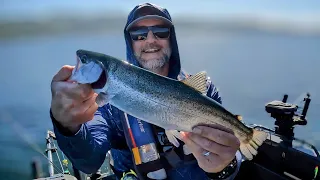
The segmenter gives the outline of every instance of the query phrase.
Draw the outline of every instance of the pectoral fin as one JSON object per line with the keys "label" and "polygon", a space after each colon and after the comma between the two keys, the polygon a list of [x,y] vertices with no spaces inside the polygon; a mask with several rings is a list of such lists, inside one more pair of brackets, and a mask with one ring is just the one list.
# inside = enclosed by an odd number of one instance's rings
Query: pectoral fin
{"label": "pectoral fin", "polygon": [[[165,132],[169,141],[174,145],[177,147],[181,146],[180,145],[180,144],[177,139],[183,140],[182,139],[182,135],[176,130],[166,130]],[[184,143],[183,147],[183,151],[185,155],[188,155],[192,153]]]}
{"label": "pectoral fin", "polygon": [[188,155],[192,153],[188,148],[186,144],[184,144],[183,147],[183,151],[185,155]]}
{"label": "pectoral fin", "polygon": [[165,130],[165,133],[170,143],[172,143],[174,146],[179,147],[180,145],[179,141],[177,140],[180,139],[181,141],[182,137],[181,134],[176,130]]}

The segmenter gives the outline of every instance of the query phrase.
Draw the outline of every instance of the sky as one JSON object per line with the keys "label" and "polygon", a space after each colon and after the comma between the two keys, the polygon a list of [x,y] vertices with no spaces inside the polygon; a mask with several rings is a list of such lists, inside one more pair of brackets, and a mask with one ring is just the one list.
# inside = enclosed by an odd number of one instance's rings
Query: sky
{"label": "sky", "polygon": [[[209,15],[213,17],[226,16],[236,17],[239,15],[245,15],[253,17],[259,16],[264,17],[290,20],[291,21],[303,21],[312,23],[320,21],[320,0],[314,0],[303,1],[293,0],[280,0],[282,1],[261,0],[257,1],[251,0],[242,1],[244,0],[195,0],[191,1],[187,0],[154,0],[149,2],[154,3],[166,8],[167,8],[172,15],[181,14],[196,14],[202,16],[208,16]],[[97,12],[104,12],[114,10],[127,13],[136,5],[147,1],[135,0],[55,0],[0,0],[0,19],[10,20],[15,19],[21,20],[26,19],[31,19],[37,17],[45,17],[45,14],[55,13],[59,13],[63,10],[70,13],[75,14],[79,13],[84,14],[89,14]]]}

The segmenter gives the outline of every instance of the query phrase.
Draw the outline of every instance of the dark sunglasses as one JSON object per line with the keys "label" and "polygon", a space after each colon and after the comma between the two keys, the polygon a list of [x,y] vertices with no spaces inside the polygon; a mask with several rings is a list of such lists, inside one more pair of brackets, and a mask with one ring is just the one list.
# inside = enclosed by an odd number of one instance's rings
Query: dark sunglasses
{"label": "dark sunglasses", "polygon": [[170,34],[170,29],[169,27],[159,26],[151,26],[147,27],[137,27],[130,30],[129,31],[130,35],[132,39],[132,40],[136,41],[141,40],[146,40],[147,38],[148,32],[151,31],[156,38],[163,39],[169,38]]}

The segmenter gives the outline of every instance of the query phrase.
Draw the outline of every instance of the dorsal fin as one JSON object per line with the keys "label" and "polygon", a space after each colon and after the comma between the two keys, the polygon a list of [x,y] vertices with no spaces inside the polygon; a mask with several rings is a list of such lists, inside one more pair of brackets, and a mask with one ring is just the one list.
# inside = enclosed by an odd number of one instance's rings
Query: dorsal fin
{"label": "dorsal fin", "polygon": [[203,72],[200,72],[181,81],[182,82],[187,85],[204,94],[205,94],[207,89],[206,84],[207,77],[206,72],[202,71]]}

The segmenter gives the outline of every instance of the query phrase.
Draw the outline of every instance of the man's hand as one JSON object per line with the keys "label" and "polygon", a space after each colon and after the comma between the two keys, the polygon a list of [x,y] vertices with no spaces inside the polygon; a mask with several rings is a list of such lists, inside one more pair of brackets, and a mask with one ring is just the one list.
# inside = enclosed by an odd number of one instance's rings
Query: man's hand
{"label": "man's hand", "polygon": [[67,128],[70,132],[76,133],[80,128],[82,124],[88,121],[93,119],[94,114],[98,107],[97,103],[95,102],[97,95],[93,90],[90,85],[84,84],[79,84],[75,82],[68,81],[68,80],[72,74],[73,66],[63,66],[57,74],[53,78],[51,85],[52,99],[51,106],[51,110],[54,117],[63,127]]}
{"label": "man's hand", "polygon": [[[240,142],[231,130],[230,130],[218,125],[214,125],[206,126],[202,125],[194,128],[192,133],[182,133],[184,142],[188,148],[193,154],[197,160],[200,167],[205,171],[209,173],[214,173],[222,171],[235,157],[235,155],[240,146]],[[207,156],[203,155],[207,152],[211,153]]]}

